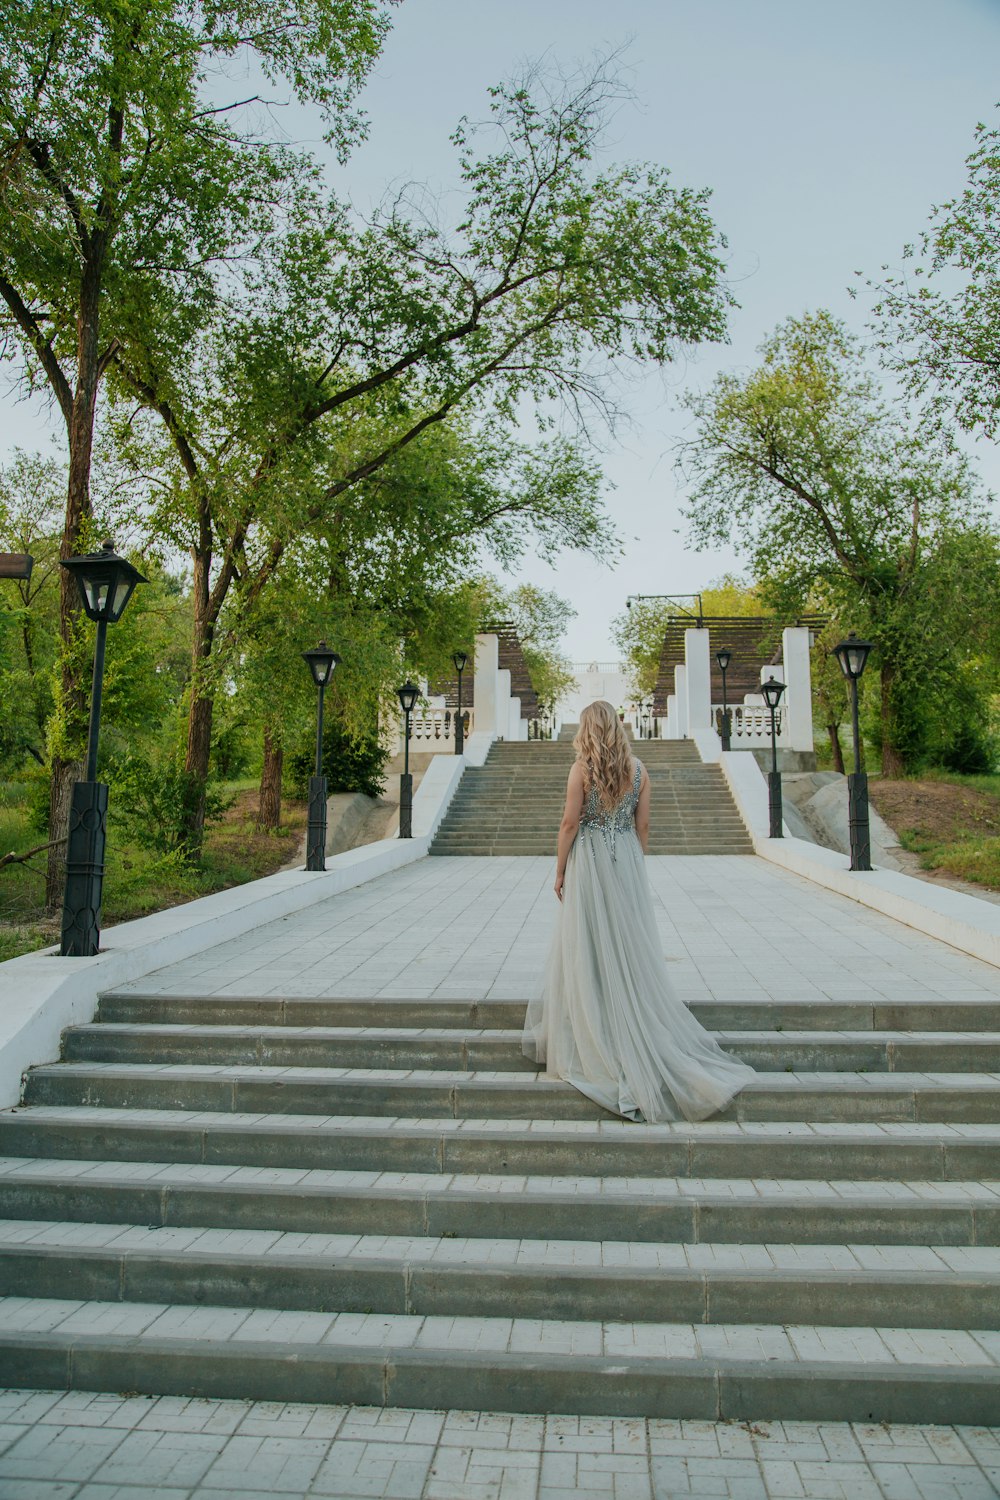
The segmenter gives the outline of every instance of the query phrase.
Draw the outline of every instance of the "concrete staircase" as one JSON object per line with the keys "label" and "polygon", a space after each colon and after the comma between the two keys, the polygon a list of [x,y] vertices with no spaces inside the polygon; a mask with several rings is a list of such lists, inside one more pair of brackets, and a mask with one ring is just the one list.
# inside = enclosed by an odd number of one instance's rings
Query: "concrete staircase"
{"label": "concrete staircase", "polygon": [[[552,742],[495,742],[483,767],[467,769],[430,850],[437,855],[554,855],[558,827],[564,803],[566,780],[574,759],[571,739]],[[648,741],[636,745],[636,753],[649,772],[652,798],[649,853],[654,854],[752,854],[751,842],[718,766],[703,764],[693,743],[681,741]]]}
{"label": "concrete staircase", "polygon": [[883,1002],[703,1001],[692,1008],[728,1049],[762,1070],[721,1121],[653,1127],[617,1122],[564,1084],[538,1077],[518,1049],[523,1003],[452,998],[382,1000],[182,997],[123,992],[103,998],[96,1023],[65,1032],[62,1061],[27,1074],[22,1107],[0,1115],[0,1366],[5,1384],[299,1401],[704,1418],[991,1423],[1000,1405],[1000,1001]]}

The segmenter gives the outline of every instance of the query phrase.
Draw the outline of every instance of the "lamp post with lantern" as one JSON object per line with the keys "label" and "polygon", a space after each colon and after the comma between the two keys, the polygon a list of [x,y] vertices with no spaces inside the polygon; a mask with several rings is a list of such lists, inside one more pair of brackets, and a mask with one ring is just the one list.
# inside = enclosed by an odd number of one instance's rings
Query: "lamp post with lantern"
{"label": "lamp post with lantern", "polygon": [[119,620],[137,584],[149,581],[130,562],[116,554],[111,541],[106,541],[98,552],[64,559],[61,564],[75,579],[86,616],[97,624],[86,762],[86,779],[73,784],[70,809],[60,950],[63,956],[94,956],[99,951],[108,795],[108,786],[97,781],[97,761],[104,672],[107,626]]}
{"label": "lamp post with lantern", "polygon": [[873,646],[852,632],[832,650],[851,686],[854,771],[848,778],[850,859],[850,870],[871,871],[870,844],[870,825],[867,780],[867,774],[862,768],[862,750],[859,723],[859,682]]}
{"label": "lamp post with lantern", "polygon": [[456,651],[452,659],[457,675],[457,709],[455,723],[455,754],[460,755],[464,753],[464,722],[462,704],[462,676],[468,660],[467,652]]}
{"label": "lamp post with lantern", "polygon": [[770,712],[770,724],[772,755],[772,767],[768,775],[769,813],[769,836],[773,838],[783,838],[783,816],[781,778],[777,764],[776,725],[776,714],[780,700],[787,685],[771,677],[763,684],[761,691]]}
{"label": "lamp post with lantern", "polygon": [[308,807],[306,871],[324,871],[326,850],[328,783],[323,771],[323,736],[325,691],[341,658],[322,640],[317,647],[302,653],[318,691],[316,743],[314,773],[309,782]]}
{"label": "lamp post with lantern", "polygon": [[409,771],[410,718],[419,695],[419,689],[412,681],[408,681],[396,691],[404,717],[404,767],[400,782],[399,838],[412,838],[412,777]]}
{"label": "lamp post with lantern", "polygon": [[729,751],[731,747],[731,721],[728,705],[726,675],[733,655],[729,649],[721,649],[716,654],[716,660],[721,673],[723,706],[721,730],[721,751]]}

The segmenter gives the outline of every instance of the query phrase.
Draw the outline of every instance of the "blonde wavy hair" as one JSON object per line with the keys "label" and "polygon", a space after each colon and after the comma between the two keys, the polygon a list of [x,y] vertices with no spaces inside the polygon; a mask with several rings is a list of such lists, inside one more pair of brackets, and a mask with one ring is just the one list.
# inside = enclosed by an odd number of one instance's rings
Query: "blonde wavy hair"
{"label": "blonde wavy hair", "polygon": [[615,807],[632,787],[635,770],[635,763],[630,744],[617,714],[607,701],[597,700],[582,709],[578,733],[573,741],[577,761],[583,768],[587,791],[596,789],[601,806],[608,812]]}

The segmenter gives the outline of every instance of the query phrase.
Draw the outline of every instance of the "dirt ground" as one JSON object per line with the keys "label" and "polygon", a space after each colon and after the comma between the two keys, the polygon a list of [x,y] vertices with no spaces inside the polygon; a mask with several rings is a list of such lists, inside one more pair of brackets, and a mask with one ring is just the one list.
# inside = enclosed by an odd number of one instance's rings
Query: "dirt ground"
{"label": "dirt ground", "polygon": [[894,853],[905,873],[1000,904],[1000,796],[993,791],[936,779],[890,780],[875,778],[868,784],[872,803],[899,839],[902,847]]}
{"label": "dirt ground", "polygon": [[932,844],[950,843],[971,834],[990,837],[1000,835],[1000,797],[992,793],[937,780],[884,780],[880,778],[869,781],[870,798],[883,818],[896,832],[909,831]]}

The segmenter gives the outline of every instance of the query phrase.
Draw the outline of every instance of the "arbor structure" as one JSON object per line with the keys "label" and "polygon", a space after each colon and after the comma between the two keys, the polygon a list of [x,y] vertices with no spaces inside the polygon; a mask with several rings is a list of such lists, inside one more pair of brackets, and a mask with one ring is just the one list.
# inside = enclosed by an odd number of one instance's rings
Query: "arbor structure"
{"label": "arbor structure", "polygon": [[722,375],[707,393],[688,398],[698,431],[683,453],[682,466],[692,485],[688,511],[692,536],[699,545],[731,541],[743,550],[765,598],[780,616],[801,612],[820,595],[833,611],[878,646],[882,769],[892,775],[919,761],[926,749],[929,726],[957,704],[968,685],[968,664],[994,636],[998,543],[965,462],[932,427],[920,428],[883,398],[856,339],[826,313],[787,320],[761,348],[762,364],[747,376]]}

